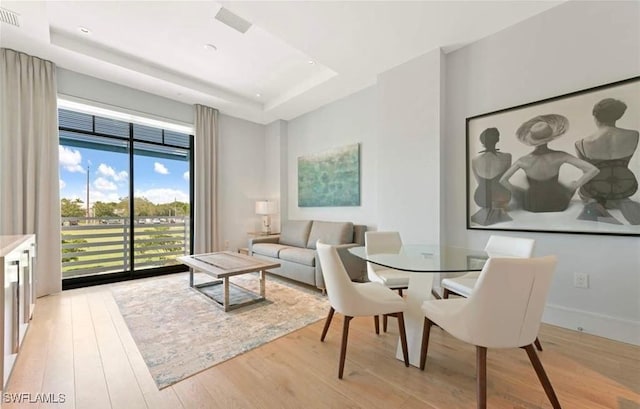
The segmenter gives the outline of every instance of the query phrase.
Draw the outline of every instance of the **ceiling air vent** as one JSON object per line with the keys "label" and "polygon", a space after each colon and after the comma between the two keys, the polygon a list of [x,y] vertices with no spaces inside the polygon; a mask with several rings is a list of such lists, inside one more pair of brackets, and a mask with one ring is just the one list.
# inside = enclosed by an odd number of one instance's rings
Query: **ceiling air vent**
{"label": "ceiling air vent", "polygon": [[239,16],[224,8],[221,8],[215,16],[216,19],[228,26],[244,34],[251,26],[251,23],[245,20]]}
{"label": "ceiling air vent", "polygon": [[20,27],[20,25],[19,14],[4,8],[0,8],[0,22],[16,26],[16,27]]}

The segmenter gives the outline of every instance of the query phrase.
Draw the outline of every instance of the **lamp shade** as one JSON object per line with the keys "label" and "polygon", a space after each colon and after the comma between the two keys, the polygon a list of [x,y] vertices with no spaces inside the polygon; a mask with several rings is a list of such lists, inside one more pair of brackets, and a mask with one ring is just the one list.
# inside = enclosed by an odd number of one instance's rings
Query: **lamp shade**
{"label": "lamp shade", "polygon": [[255,206],[255,213],[259,215],[269,215],[274,214],[277,212],[276,203],[273,201],[268,201],[264,200],[266,201],[256,201]]}

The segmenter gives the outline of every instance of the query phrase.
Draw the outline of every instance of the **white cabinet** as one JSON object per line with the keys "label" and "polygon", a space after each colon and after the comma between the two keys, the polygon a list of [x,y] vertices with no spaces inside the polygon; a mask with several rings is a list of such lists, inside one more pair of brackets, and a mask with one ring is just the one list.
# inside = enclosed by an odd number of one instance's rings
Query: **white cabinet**
{"label": "white cabinet", "polygon": [[34,235],[18,235],[14,236],[0,236],[0,276],[4,285],[4,291],[0,292],[0,304],[3,308],[2,320],[3,335],[0,339],[2,355],[0,357],[0,366],[3,370],[1,387],[3,391],[9,377],[35,307],[35,282],[36,244]]}

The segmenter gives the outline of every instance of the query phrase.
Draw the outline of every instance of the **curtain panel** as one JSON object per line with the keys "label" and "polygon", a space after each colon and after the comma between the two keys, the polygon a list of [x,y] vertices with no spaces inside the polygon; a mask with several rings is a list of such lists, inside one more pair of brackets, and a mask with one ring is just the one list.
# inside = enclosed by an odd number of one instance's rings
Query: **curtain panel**
{"label": "curtain panel", "polygon": [[195,133],[194,192],[194,250],[195,254],[219,251],[219,245],[217,211],[217,189],[218,185],[217,176],[218,124],[218,110],[203,105],[195,105]]}
{"label": "curtain panel", "polygon": [[58,147],[59,143],[58,128],[56,66],[51,62],[8,49],[0,48],[0,234],[6,235],[21,234],[35,234],[38,248],[37,295],[41,296],[61,291],[61,241],[60,237],[61,221],[60,215]]}

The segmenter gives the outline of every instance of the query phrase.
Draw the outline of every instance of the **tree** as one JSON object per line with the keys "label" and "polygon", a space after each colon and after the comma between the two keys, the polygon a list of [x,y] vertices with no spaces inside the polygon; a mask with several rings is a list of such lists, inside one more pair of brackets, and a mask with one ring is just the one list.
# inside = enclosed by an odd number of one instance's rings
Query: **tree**
{"label": "tree", "polygon": [[165,203],[161,204],[157,204],[156,207],[156,211],[158,215],[165,216],[165,217],[172,216],[174,215],[173,211],[173,207],[172,203]]}
{"label": "tree", "polygon": [[182,202],[178,201],[171,203],[172,208],[174,208],[176,217],[177,216],[187,216],[190,214],[189,211],[189,203]]}
{"label": "tree", "polygon": [[125,215],[129,214],[129,198],[127,197],[121,197],[119,203],[116,203],[116,209],[118,214],[121,215]]}
{"label": "tree", "polygon": [[86,210],[81,207],[83,203],[80,199],[70,200],[72,199],[63,198],[61,201],[61,217],[82,217],[86,215]]}
{"label": "tree", "polygon": [[156,205],[147,199],[143,197],[134,197],[134,209],[135,215],[140,216],[152,216],[156,215],[155,209]]}
{"label": "tree", "polygon": [[113,217],[117,216],[116,211],[116,202],[107,203],[99,201],[93,204],[94,217]]}

